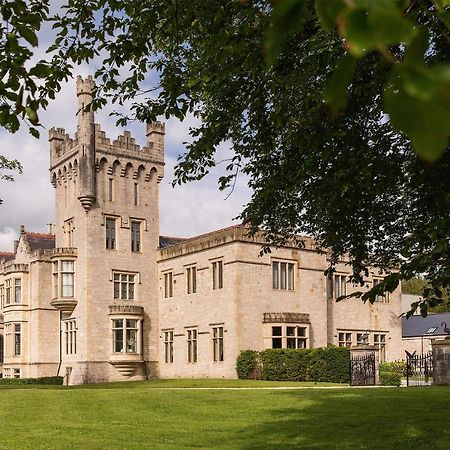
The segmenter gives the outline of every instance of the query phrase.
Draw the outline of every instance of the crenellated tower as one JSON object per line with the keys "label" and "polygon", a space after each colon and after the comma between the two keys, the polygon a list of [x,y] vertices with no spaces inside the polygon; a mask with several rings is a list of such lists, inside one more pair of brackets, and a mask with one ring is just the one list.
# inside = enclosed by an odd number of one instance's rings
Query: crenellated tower
{"label": "crenellated tower", "polygon": [[56,208],[56,248],[54,254],[54,283],[67,283],[57,287],[51,304],[62,312],[62,330],[76,334],[77,346],[68,354],[63,354],[62,368],[71,384],[130,379],[141,379],[158,373],[158,289],[156,251],[159,245],[159,184],[164,174],[164,124],[159,122],[147,124],[147,143],[142,147],[137,144],[129,131],[125,131],[112,141],[94,120],[94,112],[90,107],[95,87],[94,79],[78,77],[76,82],[78,105],[78,127],[74,138],[69,137],[63,128],[52,128],[49,133],[51,182],[55,188]]}

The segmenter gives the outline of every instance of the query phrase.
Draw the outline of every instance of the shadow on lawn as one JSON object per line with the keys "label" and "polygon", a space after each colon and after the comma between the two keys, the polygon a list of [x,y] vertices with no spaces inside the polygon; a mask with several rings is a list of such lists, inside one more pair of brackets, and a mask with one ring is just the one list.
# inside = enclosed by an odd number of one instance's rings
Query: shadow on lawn
{"label": "shadow on lawn", "polygon": [[450,388],[443,397],[433,389],[424,389],[420,392],[415,392],[413,397],[406,389],[359,390],[320,395],[312,395],[296,392],[284,392],[279,394],[286,396],[287,403],[292,404],[292,397],[297,397],[299,406],[271,410],[272,421],[255,424],[251,429],[240,430],[238,448],[243,449],[274,449],[291,448],[332,449],[336,448],[355,449],[404,449],[414,450],[422,448],[448,449],[450,440],[447,411],[450,398]]}

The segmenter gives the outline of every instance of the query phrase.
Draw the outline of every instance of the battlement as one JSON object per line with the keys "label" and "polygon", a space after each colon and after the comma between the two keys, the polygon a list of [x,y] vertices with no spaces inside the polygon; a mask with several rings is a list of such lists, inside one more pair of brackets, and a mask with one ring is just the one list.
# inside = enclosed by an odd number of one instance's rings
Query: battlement
{"label": "battlement", "polygon": [[147,123],[146,132],[147,137],[151,134],[155,133],[164,134],[165,134],[165,125],[163,122],[155,121],[156,122]]}
{"label": "battlement", "polygon": [[95,82],[92,77],[92,76],[88,75],[84,81],[81,76],[77,76],[76,82],[77,96],[79,96],[83,94],[91,95],[95,87]]}

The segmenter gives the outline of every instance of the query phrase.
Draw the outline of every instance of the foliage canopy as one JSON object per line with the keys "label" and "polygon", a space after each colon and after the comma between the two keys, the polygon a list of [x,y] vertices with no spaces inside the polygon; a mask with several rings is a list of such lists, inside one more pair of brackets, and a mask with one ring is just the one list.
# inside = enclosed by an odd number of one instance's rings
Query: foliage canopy
{"label": "foliage canopy", "polygon": [[[184,118],[191,113],[201,119],[201,124],[191,130],[192,141],[176,167],[176,183],[202,179],[210,168],[219,164],[216,151],[221,142],[230,142],[233,152],[218,183],[221,189],[232,187],[240,172],[249,175],[253,197],[240,216],[254,230],[262,226],[271,245],[279,245],[304,233],[315,238],[319,249],[331,248],[330,267],[346,255],[350,256],[354,283],[363,284],[371,266],[378,266],[387,275],[384,282],[367,291],[357,293],[371,302],[384,290],[393,291],[400,281],[422,273],[430,282],[424,287],[422,311],[441,302],[450,285],[450,176],[448,140],[450,133],[450,12],[447,0],[312,1],[300,0],[246,0],[225,2],[216,0],[191,1],[67,0],[62,14],[49,19],[48,1],[2,2],[3,25],[0,52],[11,56],[7,63],[1,58],[0,96],[7,107],[0,109],[0,124],[15,132],[18,117],[29,121],[33,135],[39,122],[37,113],[71,73],[73,63],[100,61],[95,76],[99,83],[93,107],[102,107],[108,99],[119,105],[131,100],[131,117],[118,112],[118,123],[124,125],[130,120],[152,121],[159,116]],[[40,24],[51,19],[58,36],[49,51],[49,59],[27,68]],[[15,4],[31,6],[26,11]]]}

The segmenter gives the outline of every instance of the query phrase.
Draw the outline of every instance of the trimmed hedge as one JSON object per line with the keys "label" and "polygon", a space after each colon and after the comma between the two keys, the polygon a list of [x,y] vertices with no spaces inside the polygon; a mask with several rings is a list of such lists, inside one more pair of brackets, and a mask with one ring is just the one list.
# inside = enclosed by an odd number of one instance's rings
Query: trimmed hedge
{"label": "trimmed hedge", "polygon": [[382,372],[392,372],[397,373],[402,377],[406,377],[407,375],[407,366],[406,361],[405,361],[397,360],[399,361],[388,362],[384,362],[379,364],[379,371]]}
{"label": "trimmed hedge", "polygon": [[59,376],[53,376],[51,377],[29,378],[0,378],[0,385],[63,385],[63,377]]}
{"label": "trimmed hedge", "polygon": [[380,383],[383,386],[400,386],[401,382],[401,378],[402,378],[400,374],[396,372],[391,372],[383,371],[385,372],[380,371],[379,375]]}
{"label": "trimmed hedge", "polygon": [[269,349],[259,352],[248,350],[242,351],[237,360],[236,369],[239,378],[253,378],[274,381],[302,381],[347,383],[349,379],[349,352],[348,348],[328,347],[329,348],[306,349]]}

